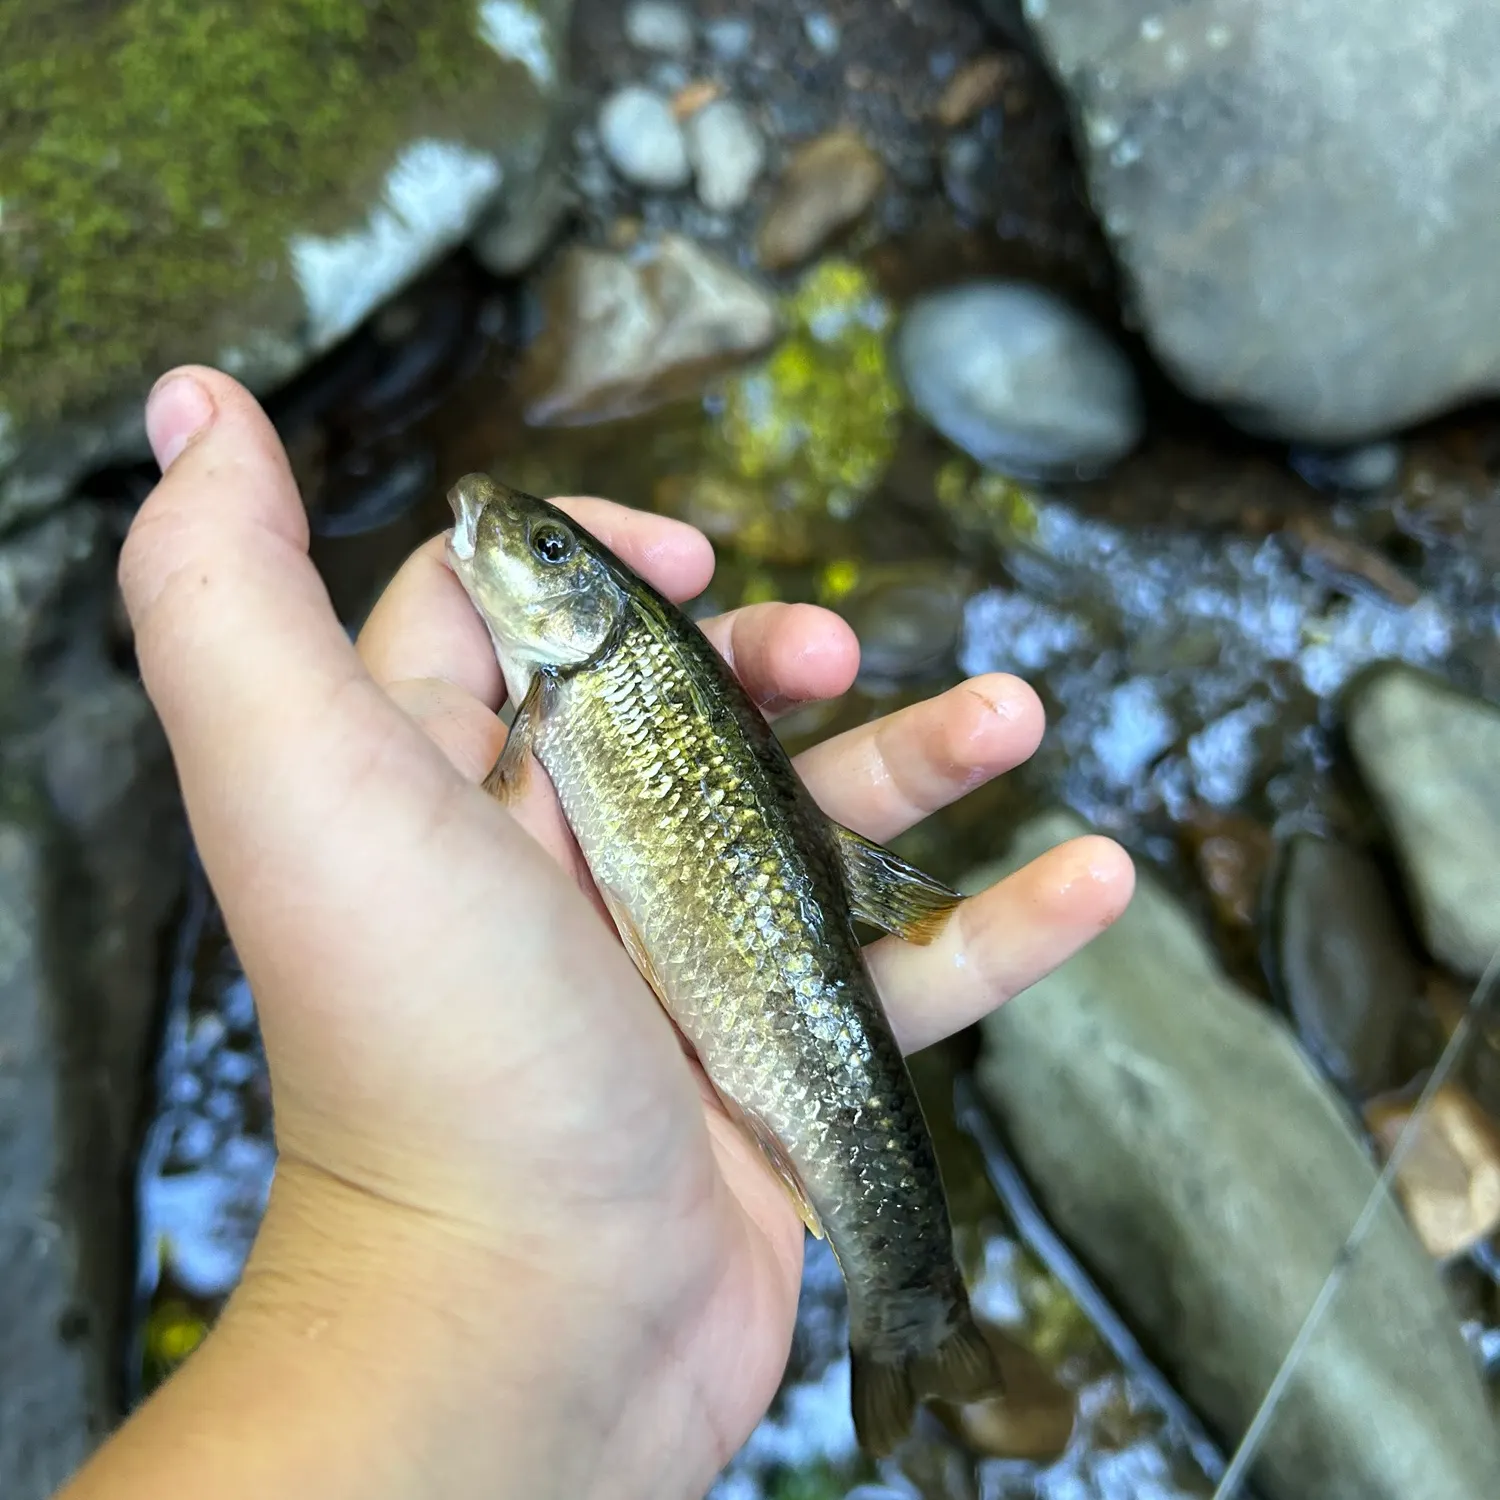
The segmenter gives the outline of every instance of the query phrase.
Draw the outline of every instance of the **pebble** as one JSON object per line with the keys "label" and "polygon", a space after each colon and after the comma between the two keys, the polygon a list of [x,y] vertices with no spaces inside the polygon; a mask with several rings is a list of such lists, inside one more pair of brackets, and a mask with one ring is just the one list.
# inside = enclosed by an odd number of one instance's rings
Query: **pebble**
{"label": "pebble", "polygon": [[741,60],[749,51],[754,42],[754,29],[751,21],[742,17],[720,17],[708,22],[704,29],[705,38],[711,51],[723,61],[729,62]]}
{"label": "pebble", "polygon": [[704,206],[714,212],[729,212],[744,205],[764,167],[766,152],[763,137],[746,110],[733,100],[714,100],[688,117],[685,126],[687,152],[695,174],[697,195]]}
{"label": "pebble", "polygon": [[1416,962],[1403,938],[1400,917],[1377,867],[1360,852],[1334,840],[1301,833],[1289,840],[1282,854],[1277,882],[1274,950],[1277,987],[1308,1050],[1331,1079],[1345,1092],[1362,1099],[1392,1086],[1391,1065],[1401,1022],[1411,1009],[1421,987]]}
{"label": "pebble", "polygon": [[962,124],[999,99],[1009,70],[1006,58],[999,53],[988,53],[972,59],[956,71],[945,87],[936,107],[935,114],[940,124],[950,129]]}
{"label": "pebble", "polygon": [[1016,282],[976,281],[920,297],[907,311],[896,339],[897,359],[913,405],[929,424],[981,464],[1022,479],[1085,478],[1103,471],[1128,453],[1142,437],[1145,420],[1143,401],[1132,367],[1100,328],[1067,303],[1040,287]]}
{"label": "pebble", "polygon": [[623,178],[637,187],[668,192],[685,186],[692,176],[683,134],[666,97],[636,84],[619,89],[602,106],[599,117],[600,142],[607,158]]}
{"label": "pebble", "polygon": [[860,649],[860,677],[866,681],[897,682],[920,677],[951,665],[962,630],[964,605],[971,580],[957,575],[951,564],[911,563],[872,569],[837,607],[858,637]]}
{"label": "pebble", "polygon": [[1313,488],[1329,493],[1376,494],[1392,486],[1400,475],[1403,458],[1401,447],[1393,441],[1380,441],[1343,449],[1332,449],[1295,445],[1288,451],[1288,462],[1295,472]]}
{"label": "pebble", "polygon": [[831,56],[837,52],[841,41],[841,32],[839,26],[832,18],[821,12],[815,12],[804,16],[804,31],[810,44],[820,53],[825,56]]}
{"label": "pebble", "polygon": [[757,237],[757,253],[761,264],[770,270],[782,270],[804,262],[840,232],[852,226],[871,207],[885,183],[885,165],[877,153],[853,130],[841,129],[809,141],[796,150],[787,165]]}
{"label": "pebble", "polygon": [[[1396,1187],[1410,1220],[1429,1252],[1442,1261],[1468,1252],[1500,1228],[1500,1128],[1474,1098],[1456,1084],[1448,1083],[1438,1089],[1395,1173]],[[1415,1098],[1373,1102],[1365,1109],[1366,1122],[1387,1159],[1412,1116]]]}
{"label": "pebble", "polygon": [[691,53],[694,43],[693,19],[684,8],[667,0],[637,0],[625,12],[624,29],[627,40],[640,50],[676,57],[684,57]]}
{"label": "pebble", "polygon": [[1500,944],[1500,863],[1493,852],[1500,846],[1500,709],[1462,694],[1418,669],[1392,664],[1363,675],[1350,690],[1346,715],[1348,741],[1355,761],[1393,837],[1424,943],[1432,955],[1466,978],[1477,979]]}

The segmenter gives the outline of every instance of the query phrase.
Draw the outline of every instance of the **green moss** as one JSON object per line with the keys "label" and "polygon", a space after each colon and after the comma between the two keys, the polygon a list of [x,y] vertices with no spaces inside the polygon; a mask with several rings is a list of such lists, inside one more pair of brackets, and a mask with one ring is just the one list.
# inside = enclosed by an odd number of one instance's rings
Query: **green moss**
{"label": "green moss", "polygon": [[881,478],[894,452],[902,403],[888,360],[887,341],[893,315],[865,271],[850,262],[834,259],[819,264],[803,280],[787,304],[790,332],[761,366],[726,383],[719,432],[726,467],[739,478],[776,492],[779,503],[846,517]]}
{"label": "green moss", "polygon": [[478,38],[474,3],[429,4],[416,0],[140,0],[0,0],[0,393],[22,426],[83,407],[182,358],[213,358],[226,331],[246,324],[245,306],[278,306],[298,296],[284,257],[289,231],[336,232],[356,221],[401,145],[430,122],[457,136],[482,91],[490,123],[508,85],[521,110],[533,100],[516,71]]}

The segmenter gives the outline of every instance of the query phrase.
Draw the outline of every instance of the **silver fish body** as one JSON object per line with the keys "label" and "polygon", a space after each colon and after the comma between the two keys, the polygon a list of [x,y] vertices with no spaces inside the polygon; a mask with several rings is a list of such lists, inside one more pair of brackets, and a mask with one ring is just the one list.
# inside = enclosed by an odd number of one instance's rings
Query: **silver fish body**
{"label": "silver fish body", "polygon": [[[913,1085],[863,958],[853,923],[858,916],[911,936],[930,938],[959,898],[884,850],[831,823],[815,804],[768,725],[701,631],[592,538],[544,502],[472,477],[455,489],[455,567],[490,627],[511,690],[523,705],[491,787],[503,793],[528,749],[543,763],[624,944],[691,1046],[732,1115],[753,1135],[815,1232],[826,1234],[848,1286],[854,1422],[870,1451],[887,1452],[908,1429],[917,1398],[968,1400],[995,1393],[1000,1381],[989,1346],[975,1325],[959,1268],[939,1169]],[[518,554],[558,526],[567,526],[572,553],[518,567]],[[568,626],[558,624],[568,594],[579,602]],[[486,557],[499,550],[506,558],[487,575]]]}

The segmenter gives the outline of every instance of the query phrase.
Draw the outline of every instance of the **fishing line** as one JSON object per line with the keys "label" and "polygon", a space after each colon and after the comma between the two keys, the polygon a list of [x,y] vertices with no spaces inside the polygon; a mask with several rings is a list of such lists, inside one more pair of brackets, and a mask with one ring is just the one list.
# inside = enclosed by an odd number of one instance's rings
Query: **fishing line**
{"label": "fishing line", "polygon": [[1399,1132],[1388,1159],[1351,1230],[1333,1260],[1329,1272],[1252,1421],[1215,1490],[1211,1500],[1233,1500],[1250,1467],[1258,1455],[1283,1398],[1324,1314],[1338,1293],[1358,1251],[1390,1189],[1391,1184],[1433,1100],[1458,1065],[1469,1038],[1489,1000],[1500,971],[1500,947],[1496,948],[1480,977],[1459,1022],[1442,1053],[1410,1116]]}

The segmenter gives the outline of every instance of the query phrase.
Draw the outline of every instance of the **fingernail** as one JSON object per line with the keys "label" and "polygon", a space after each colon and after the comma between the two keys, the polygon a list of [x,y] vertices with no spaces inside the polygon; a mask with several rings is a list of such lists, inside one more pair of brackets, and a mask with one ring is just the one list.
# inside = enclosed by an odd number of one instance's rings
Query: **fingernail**
{"label": "fingernail", "polygon": [[192,440],[210,425],[215,415],[215,406],[205,387],[193,376],[186,374],[167,375],[154,389],[147,401],[146,428],[151,447],[163,474]]}

